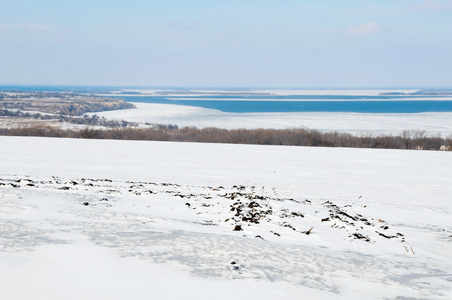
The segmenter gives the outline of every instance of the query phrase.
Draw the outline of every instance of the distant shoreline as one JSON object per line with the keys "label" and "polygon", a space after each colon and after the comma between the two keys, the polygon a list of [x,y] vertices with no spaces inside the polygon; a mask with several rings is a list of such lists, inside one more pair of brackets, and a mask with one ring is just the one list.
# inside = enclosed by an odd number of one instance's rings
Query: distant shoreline
{"label": "distant shoreline", "polygon": [[452,112],[433,113],[383,114],[306,112],[278,113],[226,113],[216,110],[192,106],[161,104],[154,104],[134,102],[136,109],[95,113],[108,119],[122,119],[133,122],[146,123],[175,124],[180,127],[189,126],[194,126],[199,128],[214,127],[228,129],[254,129],[258,128],[275,129],[298,128],[305,127],[319,130],[323,132],[334,131],[356,134],[366,133],[381,134],[399,134],[404,130],[414,129],[419,130],[424,130],[429,134],[447,136],[452,135]]}
{"label": "distant shoreline", "polygon": [[227,113],[280,113],[303,112],[337,112],[360,113],[411,113],[434,112],[452,112],[452,98],[448,97],[441,100],[432,99],[426,100],[421,99],[413,100],[389,97],[383,98],[367,97],[369,98],[361,98],[361,96],[323,96],[308,98],[300,97],[296,98],[279,96],[271,96],[264,98],[260,96],[254,97],[227,97],[223,96],[211,97],[179,97],[155,96],[139,97],[121,96],[116,99],[122,99],[130,103],[138,102],[145,103],[179,105],[184,105],[218,110]]}

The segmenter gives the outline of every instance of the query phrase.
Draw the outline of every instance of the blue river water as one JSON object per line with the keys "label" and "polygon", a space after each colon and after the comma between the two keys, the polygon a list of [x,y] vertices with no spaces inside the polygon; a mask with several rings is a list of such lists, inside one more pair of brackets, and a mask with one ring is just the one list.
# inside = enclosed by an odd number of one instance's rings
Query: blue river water
{"label": "blue river water", "polygon": [[[344,96],[325,95],[267,96],[126,96],[122,95],[118,97],[128,102],[133,102],[167,104],[193,106],[219,110],[224,112],[241,113],[287,112],[344,112],[367,113],[409,113],[432,112],[452,112],[452,100],[442,100],[442,96],[428,96],[429,99],[436,99],[434,100],[422,100],[426,97],[404,96]],[[403,100],[408,98],[417,100]]]}

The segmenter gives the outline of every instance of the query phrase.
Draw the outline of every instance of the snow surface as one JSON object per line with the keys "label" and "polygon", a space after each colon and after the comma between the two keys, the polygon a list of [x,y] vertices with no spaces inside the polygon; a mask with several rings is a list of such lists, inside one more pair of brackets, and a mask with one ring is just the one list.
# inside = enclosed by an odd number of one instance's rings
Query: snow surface
{"label": "snow surface", "polygon": [[388,134],[397,135],[406,130],[424,130],[430,135],[440,135],[444,137],[452,135],[452,113],[448,112],[428,113],[384,114],[350,113],[327,113],[319,112],[287,113],[228,113],[217,110],[190,106],[141,103],[132,103],[138,108],[134,109],[102,112],[96,114],[100,116],[104,116],[108,119],[123,119],[128,121],[144,123],[175,124],[180,127],[193,126],[201,128],[208,127],[216,127],[230,129],[245,128],[249,129],[258,128],[271,128],[280,129],[305,127],[326,132],[330,131],[349,132],[357,135],[362,134]]}
{"label": "snow surface", "polygon": [[452,156],[446,152],[208,144],[8,137],[0,138],[0,299],[265,299],[452,299],[451,211],[452,177]]}

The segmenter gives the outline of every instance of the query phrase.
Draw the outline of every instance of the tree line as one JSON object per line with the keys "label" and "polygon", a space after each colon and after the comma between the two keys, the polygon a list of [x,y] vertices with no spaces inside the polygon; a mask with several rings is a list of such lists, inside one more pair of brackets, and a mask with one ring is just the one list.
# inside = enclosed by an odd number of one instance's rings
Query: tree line
{"label": "tree line", "polygon": [[97,139],[136,140],[184,142],[217,143],[242,144],[273,145],[300,146],[327,147],[373,148],[386,149],[440,150],[450,151],[452,147],[452,136],[445,138],[438,136],[429,136],[425,131],[415,130],[407,130],[396,136],[386,134],[375,136],[371,134],[353,135],[349,133],[333,132],[321,132],[317,130],[305,128],[283,129],[233,129],[185,127],[179,128],[174,125],[157,125],[152,128],[136,128],[128,127],[109,129],[96,129],[88,126],[81,130],[62,129],[46,126],[38,126],[18,128],[6,128],[0,129],[0,135],[9,136],[29,136]]}

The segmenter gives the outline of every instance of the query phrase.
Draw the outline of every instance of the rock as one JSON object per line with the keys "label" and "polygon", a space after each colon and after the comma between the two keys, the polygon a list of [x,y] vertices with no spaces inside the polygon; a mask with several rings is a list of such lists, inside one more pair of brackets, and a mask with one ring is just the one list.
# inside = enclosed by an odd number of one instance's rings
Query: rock
{"label": "rock", "polygon": [[304,215],[300,212],[292,212],[291,215],[293,216],[300,217],[304,218]]}
{"label": "rock", "polygon": [[350,237],[354,237],[356,239],[362,239],[366,241],[367,242],[371,242],[370,238],[367,236],[365,236],[359,233],[352,233],[354,234],[350,235]]}
{"label": "rock", "polygon": [[233,230],[234,231],[242,231],[242,229],[241,225],[236,225]]}
{"label": "rock", "polygon": [[310,235],[311,232],[313,228],[312,226],[308,231],[304,231],[301,233],[307,234],[305,235]]}

